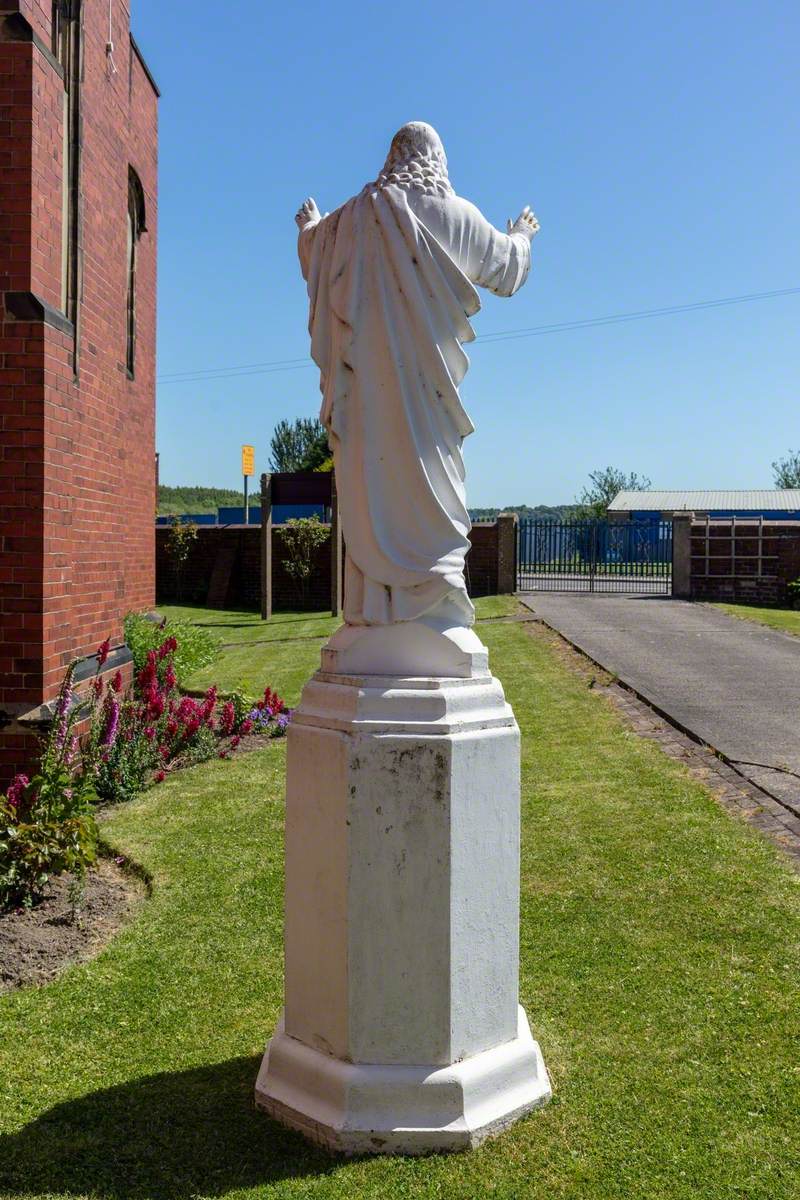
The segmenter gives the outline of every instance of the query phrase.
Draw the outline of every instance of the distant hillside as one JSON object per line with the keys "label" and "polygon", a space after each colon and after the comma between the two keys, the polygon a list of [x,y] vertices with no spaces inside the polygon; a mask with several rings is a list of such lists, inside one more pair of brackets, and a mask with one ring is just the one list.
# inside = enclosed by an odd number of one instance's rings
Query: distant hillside
{"label": "distant hillside", "polygon": [[[244,493],[238,490],[198,486],[171,487],[160,484],[158,494],[158,515],[216,513],[218,507],[244,505]],[[515,512],[522,518],[532,518],[560,520],[576,515],[577,505],[537,506],[518,505],[514,506],[469,509],[472,520],[492,520],[500,512]],[[260,497],[251,493],[250,502],[257,505]]]}
{"label": "distant hillside", "polygon": [[473,508],[469,510],[470,516],[473,521],[482,520],[492,520],[501,512],[508,512],[515,513],[522,519],[541,519],[564,520],[577,515],[579,506],[573,504],[553,506],[541,505],[533,507],[527,505],[509,506],[502,508]]}
{"label": "distant hillside", "polygon": [[196,486],[171,487],[160,484],[158,491],[158,515],[204,514],[215,514],[219,506],[241,506],[244,502],[244,492],[230,489]]}

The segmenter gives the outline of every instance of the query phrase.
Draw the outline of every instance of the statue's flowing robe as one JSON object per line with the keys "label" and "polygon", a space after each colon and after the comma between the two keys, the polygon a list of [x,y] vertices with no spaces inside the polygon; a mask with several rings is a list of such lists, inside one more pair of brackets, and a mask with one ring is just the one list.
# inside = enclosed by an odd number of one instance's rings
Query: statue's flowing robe
{"label": "statue's flowing robe", "polygon": [[454,622],[468,625],[474,617],[463,575],[470,523],[465,501],[462,441],[474,428],[460,401],[458,388],[470,363],[461,345],[475,338],[468,318],[481,308],[473,282],[509,296],[525,281],[530,263],[529,243],[524,234],[508,236],[494,229],[471,204],[455,196],[437,197],[391,185],[366,189],[334,213],[300,232],[299,255],[309,291],[312,356],[320,369],[323,398],[320,418],[328,429],[333,452],[346,554],[344,619],[353,624],[381,624],[420,618],[446,609],[459,615]]}

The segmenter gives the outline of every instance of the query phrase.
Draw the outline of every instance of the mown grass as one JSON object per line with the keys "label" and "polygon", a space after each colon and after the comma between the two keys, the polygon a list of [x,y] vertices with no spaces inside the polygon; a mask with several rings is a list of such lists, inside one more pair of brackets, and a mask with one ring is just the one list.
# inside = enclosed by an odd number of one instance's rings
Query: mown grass
{"label": "mown grass", "polygon": [[729,816],[676,764],[626,730],[613,710],[559,660],[547,637],[518,624],[487,622],[480,628],[523,731],[522,997],[554,1080],[554,1102],[470,1155],[421,1159],[332,1160],[254,1110],[251,1093],[264,1042],[274,1027],[282,998],[282,798],[285,743],[272,741],[259,752],[174,776],[139,800],[113,812],[103,829],[108,840],[144,865],[153,877],[153,895],[135,920],[94,962],[72,969],[54,984],[0,998],[0,1196],[176,1200],[193,1197],[280,1198],[501,1198],[505,1200],[794,1200],[800,1192],[798,1033],[800,1029],[800,898],[797,881],[769,843]]}
{"label": "mown grass", "polygon": [[743,604],[717,603],[712,606],[720,609],[735,617],[757,622],[779,630],[800,636],[800,610],[763,607]]}
{"label": "mown grass", "polygon": [[[262,622],[258,613],[229,610],[221,611],[165,605],[158,610],[169,618],[187,620],[209,630],[220,639],[223,648],[219,659],[186,678],[185,687],[201,691],[216,682],[222,691],[239,690],[252,697],[260,695],[267,683],[282,696],[288,705],[293,706],[298,702],[303,684],[319,666],[321,647],[340,622],[326,613],[277,613],[267,622]],[[480,621],[510,614],[517,604],[512,596],[496,596],[477,599],[475,608]]]}

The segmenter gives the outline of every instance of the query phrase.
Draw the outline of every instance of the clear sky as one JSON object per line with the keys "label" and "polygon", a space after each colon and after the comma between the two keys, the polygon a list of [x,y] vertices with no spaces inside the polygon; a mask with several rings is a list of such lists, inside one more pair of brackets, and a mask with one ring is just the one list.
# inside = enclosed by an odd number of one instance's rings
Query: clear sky
{"label": "clear sky", "polygon": [[[296,259],[294,213],[307,194],[331,211],[378,173],[395,129],[413,118],[432,122],[444,139],[453,185],[499,226],[530,202],[541,220],[532,273],[523,291],[508,301],[489,296],[474,323],[478,336],[800,286],[798,118],[800,13],[796,0],[523,3],[305,3],[132,0],[134,32],[162,90],[161,121],[158,443],[162,483],[239,486],[240,444],[255,443],[257,472],[266,469],[269,437],[277,419],[318,412],[318,376],[312,365],[169,384],[164,376],[307,358],[307,299]],[[646,320],[475,344],[461,396],[478,430],[465,444],[470,505],[570,502],[592,469],[610,464],[645,474],[663,488],[771,486],[771,460],[799,444],[800,294]]]}

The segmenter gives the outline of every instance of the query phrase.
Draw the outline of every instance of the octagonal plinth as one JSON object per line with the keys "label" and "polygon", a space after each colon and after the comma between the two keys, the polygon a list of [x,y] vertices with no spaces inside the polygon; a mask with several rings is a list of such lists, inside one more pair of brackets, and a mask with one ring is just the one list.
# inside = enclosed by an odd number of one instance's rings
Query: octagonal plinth
{"label": "octagonal plinth", "polygon": [[468,678],[411,678],[319,672],[307,685],[289,733],[286,834],[286,987],[284,1019],[265,1056],[255,1095],[260,1106],[326,1146],[347,1152],[419,1152],[467,1148],[548,1098],[551,1091],[541,1055],[518,1003],[519,815],[519,731],[499,685],[482,662]]}

